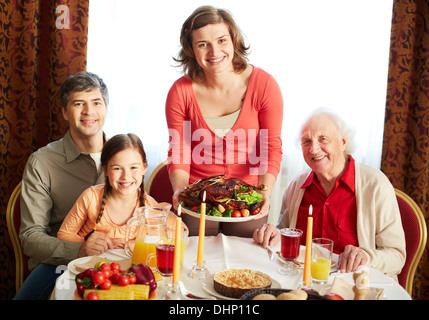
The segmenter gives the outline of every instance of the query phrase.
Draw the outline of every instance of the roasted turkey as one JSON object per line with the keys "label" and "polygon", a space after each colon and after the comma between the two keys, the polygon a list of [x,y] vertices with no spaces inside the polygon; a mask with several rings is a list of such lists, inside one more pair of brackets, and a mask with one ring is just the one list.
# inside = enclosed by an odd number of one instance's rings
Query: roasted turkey
{"label": "roasted turkey", "polygon": [[222,176],[215,176],[199,180],[190,185],[179,194],[179,201],[185,204],[185,206],[190,207],[199,206],[203,201],[204,190],[206,193],[206,203],[208,208],[221,204],[226,209],[238,210],[247,209],[252,212],[260,208],[261,204],[260,201],[250,204],[245,201],[243,195],[247,195],[251,196],[257,190],[266,190],[265,186],[256,187],[236,178],[227,178],[221,175]]}

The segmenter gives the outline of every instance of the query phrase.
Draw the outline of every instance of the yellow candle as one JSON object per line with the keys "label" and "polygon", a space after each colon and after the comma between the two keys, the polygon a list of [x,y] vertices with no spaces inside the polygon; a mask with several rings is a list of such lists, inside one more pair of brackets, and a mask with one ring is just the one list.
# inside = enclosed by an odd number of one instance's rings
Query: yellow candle
{"label": "yellow candle", "polygon": [[204,257],[204,245],[205,229],[205,225],[206,205],[205,201],[206,199],[206,191],[204,191],[203,196],[203,201],[201,204],[201,208],[199,232],[198,246],[197,263],[200,267],[203,263]]}
{"label": "yellow candle", "polygon": [[180,278],[180,270],[181,248],[181,217],[181,205],[179,205],[178,208],[178,217],[176,218],[176,222],[175,243],[174,256],[173,273],[173,283],[176,283]]}
{"label": "yellow candle", "polygon": [[305,257],[304,266],[303,279],[303,283],[306,287],[310,285],[311,263],[311,259],[312,239],[313,219],[312,214],[312,205],[310,205],[309,209],[309,213],[307,227],[306,242]]}

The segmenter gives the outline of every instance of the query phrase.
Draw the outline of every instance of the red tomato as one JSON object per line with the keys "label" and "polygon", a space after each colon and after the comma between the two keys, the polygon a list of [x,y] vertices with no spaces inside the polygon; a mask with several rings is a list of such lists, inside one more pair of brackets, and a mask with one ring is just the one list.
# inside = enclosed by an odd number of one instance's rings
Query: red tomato
{"label": "red tomato", "polygon": [[112,272],[119,271],[121,267],[119,263],[117,262],[112,262],[110,265]]}
{"label": "red tomato", "polygon": [[197,212],[198,208],[198,206],[193,206],[195,207],[192,207],[191,211],[196,212]]}
{"label": "red tomato", "polygon": [[109,279],[111,280],[113,284],[118,284],[119,280],[122,276],[122,274],[118,271],[112,275]]}
{"label": "red tomato", "polygon": [[100,289],[105,290],[110,290],[112,286],[112,283],[110,279],[106,279],[103,283],[99,285]]}
{"label": "red tomato", "polygon": [[126,275],[122,275],[119,279],[118,281],[118,285],[123,286],[128,286],[130,283],[130,277]]}
{"label": "red tomato", "polygon": [[135,284],[137,280],[136,275],[132,274],[127,275],[130,277],[130,284]]}
{"label": "red tomato", "polygon": [[255,209],[255,210],[251,212],[251,215],[256,215],[260,212],[260,208],[259,208]]}
{"label": "red tomato", "polygon": [[97,292],[90,292],[87,296],[87,298],[85,299],[90,300],[99,300],[99,296],[98,296]]}
{"label": "red tomato", "polygon": [[100,267],[100,271],[111,270],[111,265],[107,263],[103,263]]}
{"label": "red tomato", "polygon": [[106,279],[108,279],[112,276],[113,272],[109,269],[105,269],[107,270],[101,270],[105,276]]}
{"label": "red tomato", "polygon": [[241,212],[237,210],[235,210],[231,213],[231,217],[241,217]]}
{"label": "red tomato", "polygon": [[106,278],[103,272],[99,271],[97,271],[92,275],[91,279],[94,284],[98,285],[102,284],[105,280]]}

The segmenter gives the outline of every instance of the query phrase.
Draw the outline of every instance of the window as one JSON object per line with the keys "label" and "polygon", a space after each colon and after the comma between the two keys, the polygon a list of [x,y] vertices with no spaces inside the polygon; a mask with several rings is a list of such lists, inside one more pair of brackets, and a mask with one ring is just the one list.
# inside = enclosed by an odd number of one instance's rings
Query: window
{"label": "window", "polygon": [[392,10],[393,0],[363,0],[359,1],[343,0],[318,0],[296,1],[287,0],[181,1],[168,0],[152,1],[128,0],[91,0],[89,14],[88,70],[96,73],[104,79],[110,91],[110,103],[105,128],[107,135],[132,132],[138,134],[144,144],[149,163],[148,176],[158,163],[167,158],[168,136],[164,111],[166,95],[172,83],[182,75],[172,59],[179,51],[179,34],[183,22],[198,6],[208,4],[230,10],[251,46],[250,63],[262,68],[274,76],[282,90],[284,101],[283,141],[283,168],[272,194],[272,206],[270,221],[276,223],[284,189],[293,177],[306,166],[296,140],[300,124],[310,111],[321,106],[334,110],[355,129],[357,150],[354,154],[355,160],[380,168],[383,133]]}

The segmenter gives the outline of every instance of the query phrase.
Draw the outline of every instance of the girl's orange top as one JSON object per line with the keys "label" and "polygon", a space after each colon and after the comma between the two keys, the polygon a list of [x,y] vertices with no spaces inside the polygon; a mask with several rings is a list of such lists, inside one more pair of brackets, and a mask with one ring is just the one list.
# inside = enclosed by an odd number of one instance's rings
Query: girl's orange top
{"label": "girl's orange top", "polygon": [[[93,229],[100,210],[104,189],[104,184],[90,187],[83,192],[64,220],[58,232],[57,237],[62,240],[74,242],[84,242],[84,237]],[[97,225],[96,232],[105,234],[112,239],[125,239],[126,224],[118,225],[111,221],[108,212],[108,206],[106,205],[101,219]],[[146,194],[145,197],[145,205],[150,206],[155,206],[158,204],[153,198]],[[137,198],[133,216],[137,215],[135,210],[139,207]],[[130,239],[135,238],[135,235],[130,235]]]}

